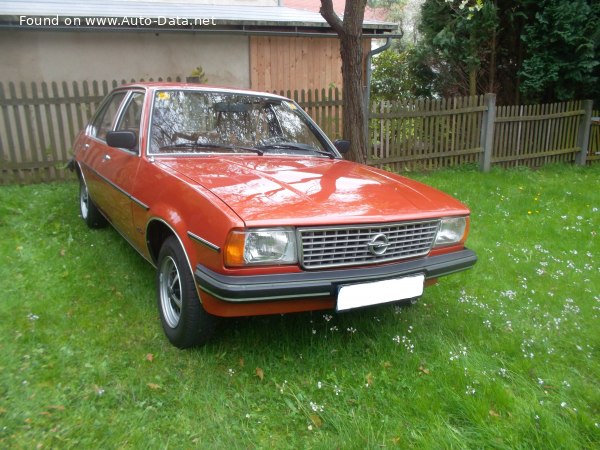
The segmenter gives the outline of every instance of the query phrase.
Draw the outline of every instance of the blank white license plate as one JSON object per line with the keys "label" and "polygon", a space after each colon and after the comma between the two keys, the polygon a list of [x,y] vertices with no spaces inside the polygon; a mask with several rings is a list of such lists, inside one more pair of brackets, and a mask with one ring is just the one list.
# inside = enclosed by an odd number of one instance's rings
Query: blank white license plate
{"label": "blank white license plate", "polygon": [[425,276],[422,274],[395,279],[341,286],[338,293],[337,310],[340,311],[361,307],[403,300],[409,299],[421,296],[423,293]]}

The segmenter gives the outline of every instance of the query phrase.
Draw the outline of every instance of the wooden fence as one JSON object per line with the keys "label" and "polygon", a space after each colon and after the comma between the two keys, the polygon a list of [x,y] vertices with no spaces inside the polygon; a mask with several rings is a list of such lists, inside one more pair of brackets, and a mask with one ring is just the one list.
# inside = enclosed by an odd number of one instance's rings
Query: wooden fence
{"label": "wooden fence", "polygon": [[587,163],[590,164],[597,161],[600,161],[600,110],[596,110],[592,112],[593,116],[592,124],[590,132],[588,152],[587,159]]}
{"label": "wooden fence", "polygon": [[[143,80],[113,80],[76,83],[17,83],[0,84],[0,184],[40,182],[65,179],[73,176],[64,169],[70,157],[73,142],[78,132],[83,128],[106,94],[119,85]],[[330,137],[341,137],[342,104],[340,91],[336,89],[309,91],[279,92],[298,102]],[[161,77],[156,81],[164,81]]]}
{"label": "wooden fence", "polygon": [[387,167],[397,171],[408,169],[427,169],[479,162],[483,147],[481,140],[481,131],[483,116],[487,108],[484,96],[435,100],[409,100],[394,102],[381,102],[373,104],[370,115],[371,119],[369,130],[372,149],[368,164]]}
{"label": "wooden fence", "polygon": [[473,163],[478,164],[487,171],[492,164],[507,167],[521,165],[535,167],[554,162],[568,162],[589,163],[600,159],[600,127],[592,124],[591,101],[579,101],[539,105],[495,107],[495,95],[489,94],[484,96],[433,100],[418,100],[391,102],[381,102],[371,106],[370,138],[372,149],[368,163],[398,171],[427,169]]}
{"label": "wooden fence", "polygon": [[342,137],[342,102],[341,93],[338,88],[329,88],[328,90],[324,89],[307,90],[281,91],[275,93],[292,99],[300,105],[332,140]]}
{"label": "wooden fence", "polygon": [[[62,83],[17,83],[0,84],[0,184],[15,183],[25,183],[66,179],[73,176],[64,168],[71,156],[73,142],[77,134],[86,124],[102,100],[111,90],[120,85],[139,80],[122,80]],[[161,77],[156,81],[164,81]],[[171,81],[170,77],[165,81]]]}
{"label": "wooden fence", "polygon": [[[369,133],[370,148],[369,163],[399,171],[429,169],[466,164],[478,164],[485,169],[493,165],[511,166],[518,165],[536,166],[555,161],[590,163],[600,160],[600,122],[591,119],[600,116],[598,110],[592,113],[590,101],[542,105],[495,107],[495,96],[489,94],[485,96],[432,100],[385,102],[374,102],[370,110]],[[0,83],[0,184],[38,182],[64,179],[73,176],[63,169],[71,155],[73,140],[93,113],[104,96],[115,86],[136,80],[114,80],[88,83]],[[339,89],[279,92],[298,102],[332,139],[342,137],[342,101]],[[588,148],[587,156],[580,148]]]}

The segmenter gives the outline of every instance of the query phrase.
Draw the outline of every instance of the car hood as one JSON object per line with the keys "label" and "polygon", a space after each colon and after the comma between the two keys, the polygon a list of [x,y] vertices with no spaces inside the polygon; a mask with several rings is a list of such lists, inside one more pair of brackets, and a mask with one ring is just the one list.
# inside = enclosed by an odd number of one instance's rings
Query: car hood
{"label": "car hood", "polygon": [[343,160],[311,157],[307,158],[256,156],[219,156],[161,159],[159,163],[187,178],[189,182],[210,191],[225,203],[249,226],[313,225],[386,222],[436,217],[448,215],[469,214],[467,208],[455,199],[430,187],[385,171]]}

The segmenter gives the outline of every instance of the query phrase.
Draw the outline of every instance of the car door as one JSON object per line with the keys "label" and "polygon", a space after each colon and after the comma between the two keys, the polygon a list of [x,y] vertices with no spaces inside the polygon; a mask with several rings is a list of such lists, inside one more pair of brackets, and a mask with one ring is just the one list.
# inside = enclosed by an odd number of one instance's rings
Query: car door
{"label": "car door", "polygon": [[[103,104],[86,131],[86,140],[83,146],[81,166],[92,200],[113,225],[128,239],[131,235],[132,222],[131,215],[131,193],[140,161],[139,150],[140,127],[144,97],[144,92],[140,90],[122,90],[112,94]],[[106,140],[107,133],[114,130],[130,130],[135,132],[138,138],[138,144],[135,149],[114,148],[107,145]]]}
{"label": "car door", "polygon": [[112,187],[102,174],[105,161],[104,157],[107,153],[106,134],[108,131],[112,130],[121,106],[128,94],[128,91],[119,91],[110,95],[101,105],[91,122],[86,129],[84,141],[80,148],[80,167],[87,184],[90,196],[96,206],[111,220],[110,213],[110,203]]}
{"label": "car door", "polygon": [[137,147],[130,149],[109,147],[105,142],[97,170],[103,181],[112,187],[106,193],[105,199],[107,203],[105,209],[110,221],[127,239],[131,240],[134,233],[132,219],[132,207],[139,207],[132,195],[137,173],[140,163],[140,130],[144,99],[144,91],[131,91],[125,99],[114,122],[113,129],[117,131],[133,131],[137,137]]}

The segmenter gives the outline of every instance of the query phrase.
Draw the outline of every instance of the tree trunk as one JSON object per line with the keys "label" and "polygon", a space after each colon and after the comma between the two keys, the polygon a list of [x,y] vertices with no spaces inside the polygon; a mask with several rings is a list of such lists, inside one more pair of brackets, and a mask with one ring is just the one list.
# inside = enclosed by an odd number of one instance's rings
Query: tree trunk
{"label": "tree trunk", "polygon": [[367,0],[348,0],[345,4],[343,21],[338,17],[333,8],[332,0],[321,0],[321,14],[338,35],[340,39],[340,53],[342,61],[343,95],[343,126],[344,138],[351,141],[350,159],[364,164],[367,159],[367,150],[365,146],[365,133],[364,129],[366,117],[362,82],[363,76],[362,24]]}
{"label": "tree trunk", "polygon": [[363,50],[361,38],[356,36],[344,36],[341,40],[340,51],[342,62],[343,90],[343,125],[344,139],[351,141],[351,151],[349,155],[350,159],[360,163],[366,163],[367,157],[367,152],[364,144],[365,142],[364,125],[365,121],[364,98],[362,82],[363,68]]}

